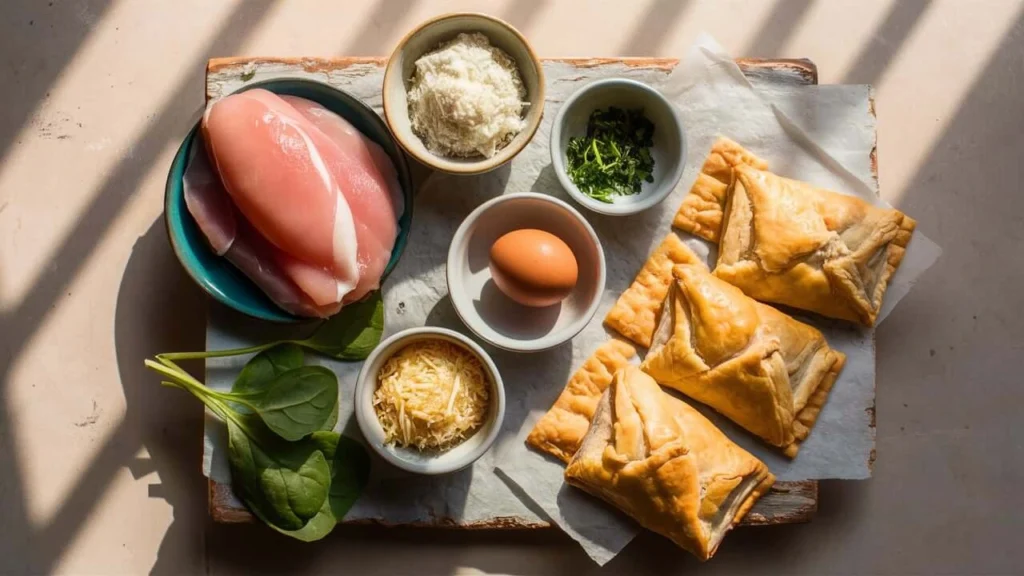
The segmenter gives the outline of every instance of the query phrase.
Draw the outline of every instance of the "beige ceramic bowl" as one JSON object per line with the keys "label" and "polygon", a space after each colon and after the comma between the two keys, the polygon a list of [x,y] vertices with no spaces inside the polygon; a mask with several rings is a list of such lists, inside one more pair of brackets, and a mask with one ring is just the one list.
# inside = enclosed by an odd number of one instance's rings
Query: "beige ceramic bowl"
{"label": "beige ceramic bowl", "polygon": [[[436,170],[456,174],[478,174],[492,170],[508,162],[528,144],[539,126],[543,112],[545,89],[542,65],[522,34],[506,22],[487,15],[471,13],[452,13],[431,19],[410,32],[401,40],[389,59],[385,72],[382,94],[386,120],[395,138],[407,153],[423,164]],[[463,32],[480,32],[487,36],[491,43],[508,54],[516,63],[526,89],[529,106],[526,111],[526,127],[507,145],[490,158],[455,159],[437,155],[429,151],[417,135],[412,130],[408,112],[407,87],[413,74],[415,61],[421,56]]]}

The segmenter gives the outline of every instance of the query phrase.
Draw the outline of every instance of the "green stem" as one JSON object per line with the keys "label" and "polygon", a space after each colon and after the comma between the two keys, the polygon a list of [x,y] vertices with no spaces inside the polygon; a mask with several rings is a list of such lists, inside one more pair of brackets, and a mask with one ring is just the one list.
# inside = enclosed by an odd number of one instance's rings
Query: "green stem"
{"label": "green stem", "polygon": [[171,383],[190,392],[202,401],[223,420],[230,418],[230,409],[219,399],[211,393],[212,391],[186,372],[169,367],[146,358],[144,364],[149,368],[170,379]]}
{"label": "green stem", "polygon": [[592,143],[592,148],[595,155],[595,158],[599,165],[603,167],[604,163],[601,157],[601,155],[597,146],[597,140],[595,139]]}
{"label": "green stem", "polygon": [[181,388],[187,390],[199,399],[226,424],[229,420],[243,430],[247,436],[256,437],[243,419],[228,405],[218,398],[223,395],[207,387],[180,368],[176,369],[147,359],[144,362],[147,367],[169,378],[170,382],[163,381],[162,384]]}
{"label": "green stem", "polygon": [[196,352],[181,352],[157,354],[157,359],[161,361],[187,360],[234,356],[253,353],[258,353],[277,345],[287,343],[296,343],[296,341],[290,340],[282,340],[266,344],[242,348],[223,350]]}
{"label": "green stem", "polygon": [[166,366],[176,371],[187,374],[188,372],[180,366],[174,362],[168,359],[163,358],[159,355],[156,356],[157,361]]}
{"label": "green stem", "polygon": [[149,359],[144,360],[145,366],[159,373],[172,379],[173,381],[185,386],[189,389],[199,388],[201,393],[205,393],[210,390],[204,385],[181,368],[174,365],[168,366],[163,363],[159,363]]}
{"label": "green stem", "polygon": [[233,402],[244,406],[255,412],[259,412],[259,408],[246,399],[244,395],[238,395],[234,393],[222,393],[218,391],[207,388],[210,394],[222,401]]}
{"label": "green stem", "polygon": [[213,398],[217,400],[220,407],[226,407],[225,402],[235,402],[241,404],[254,411],[259,409],[242,396],[231,393],[223,393],[208,387],[197,380],[180,367],[165,357],[158,357],[159,364],[147,359],[146,366],[159,372],[164,375],[186,383],[185,385],[178,384],[177,387],[185,389],[202,399]]}

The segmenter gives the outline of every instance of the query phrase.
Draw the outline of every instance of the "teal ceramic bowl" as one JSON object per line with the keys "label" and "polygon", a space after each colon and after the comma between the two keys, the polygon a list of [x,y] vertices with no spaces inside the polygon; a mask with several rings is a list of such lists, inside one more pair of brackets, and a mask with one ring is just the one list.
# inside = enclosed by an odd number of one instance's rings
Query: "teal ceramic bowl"
{"label": "teal ceramic bowl", "polygon": [[[293,315],[278,307],[252,282],[229,262],[213,252],[188,210],[184,200],[183,177],[191,149],[201,129],[198,122],[188,134],[176,153],[167,179],[165,195],[165,219],[171,245],[177,257],[190,277],[213,298],[227,306],[253,317],[274,322],[297,322],[309,319]],[[345,118],[364,134],[383,148],[395,165],[405,201],[405,210],[399,222],[399,233],[388,264],[382,277],[382,282],[395,267],[406,245],[411,225],[413,202],[413,188],[407,160],[381,117],[358,99],[345,92],[322,83],[300,79],[282,79],[249,84],[241,90],[262,88],[278,94],[302,97],[316,102]]]}

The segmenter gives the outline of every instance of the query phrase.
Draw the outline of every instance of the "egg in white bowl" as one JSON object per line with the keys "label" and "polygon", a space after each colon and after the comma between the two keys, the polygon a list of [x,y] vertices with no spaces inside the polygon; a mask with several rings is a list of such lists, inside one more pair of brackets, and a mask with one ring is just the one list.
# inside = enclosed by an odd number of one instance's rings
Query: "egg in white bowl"
{"label": "egg in white bowl", "polygon": [[[467,216],[454,235],[448,254],[446,273],[449,293],[454,308],[460,318],[473,333],[494,346],[515,352],[535,352],[551,348],[567,342],[581,331],[596,313],[606,281],[606,265],[602,246],[593,228],[581,214],[567,203],[551,196],[537,193],[516,193],[497,197],[483,204]],[[503,286],[495,274],[511,266],[495,266],[493,249],[497,243],[511,233],[526,231],[523,245],[509,251],[529,260],[519,266],[519,270],[546,269],[550,275],[559,276],[539,288],[550,289],[560,297],[545,305],[530,305]],[[523,278],[522,287],[537,289],[537,276]],[[569,260],[567,249],[576,265],[574,274],[565,273]],[[547,234],[564,244],[564,249],[551,242]],[[531,246],[530,242],[547,242],[551,245]],[[550,292],[541,292],[540,297],[550,296]],[[573,274],[576,279],[568,285]]]}

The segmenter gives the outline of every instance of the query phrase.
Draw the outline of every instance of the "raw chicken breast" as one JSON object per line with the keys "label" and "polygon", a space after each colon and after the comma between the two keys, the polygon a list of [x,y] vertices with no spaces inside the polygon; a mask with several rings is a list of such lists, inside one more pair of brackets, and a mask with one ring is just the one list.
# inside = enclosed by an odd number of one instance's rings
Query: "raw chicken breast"
{"label": "raw chicken breast", "polygon": [[377,287],[394,242],[395,220],[388,193],[370,175],[377,167],[345,150],[282,98],[264,90],[252,90],[223,98],[208,107],[203,127],[221,180],[236,206],[262,235],[290,258],[274,258],[287,276],[320,307],[354,300]]}
{"label": "raw chicken breast", "polygon": [[354,157],[368,166],[372,164],[376,170],[368,170],[371,177],[387,190],[389,201],[396,223],[404,213],[404,200],[396,169],[391,159],[381,146],[369,138],[344,118],[315,102],[303,98],[285,95],[281,97]]}
{"label": "raw chicken breast", "polygon": [[283,269],[277,264],[277,260],[290,258],[264,239],[238,212],[209,162],[202,138],[196,138],[183,179],[184,197],[188,209],[215,252],[224,257],[249,278],[274,302],[289,313],[304,316],[327,317],[337,312],[341,308],[341,303],[325,306],[318,306],[288,278]]}
{"label": "raw chicken breast", "polygon": [[189,159],[183,178],[183,189],[186,206],[217,256],[223,256],[229,251],[237,236],[236,210],[229,196],[224,192],[222,184],[209,162],[205,145],[201,137],[196,137],[189,155]]}
{"label": "raw chicken breast", "polygon": [[338,146],[343,154],[329,156],[337,160],[329,165],[331,172],[337,176],[347,174],[354,187],[342,190],[353,211],[365,215],[366,220],[375,224],[367,230],[379,241],[380,246],[387,254],[387,258],[381,262],[367,263],[357,287],[346,297],[346,301],[356,301],[379,286],[379,279],[390,256],[398,233],[397,222],[405,208],[394,164],[380,146],[370,140],[346,120],[315,102],[294,96],[281,96],[285,100]]}

